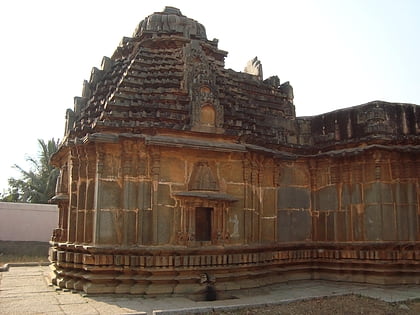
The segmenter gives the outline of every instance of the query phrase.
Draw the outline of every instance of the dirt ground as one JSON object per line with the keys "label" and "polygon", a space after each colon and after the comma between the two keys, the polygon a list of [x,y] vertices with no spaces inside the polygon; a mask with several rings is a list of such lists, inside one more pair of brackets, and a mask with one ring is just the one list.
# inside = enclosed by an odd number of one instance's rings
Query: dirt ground
{"label": "dirt ground", "polygon": [[336,315],[347,314],[345,315],[368,314],[374,315],[409,314],[420,314],[420,300],[400,303],[389,303],[369,298],[353,295],[345,295],[347,296],[330,297],[279,305],[266,307],[240,310],[211,313],[213,315],[243,315],[264,314],[277,315],[281,314],[304,315],[332,314]]}

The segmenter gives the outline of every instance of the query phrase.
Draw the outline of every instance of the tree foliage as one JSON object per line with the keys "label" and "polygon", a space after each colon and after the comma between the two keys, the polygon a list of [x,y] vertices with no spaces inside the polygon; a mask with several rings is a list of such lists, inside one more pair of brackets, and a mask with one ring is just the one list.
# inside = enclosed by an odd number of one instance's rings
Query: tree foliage
{"label": "tree foliage", "polygon": [[8,191],[1,196],[1,201],[16,202],[47,203],[54,196],[56,183],[59,172],[59,170],[53,167],[49,162],[51,157],[58,149],[59,140],[55,141],[53,138],[47,142],[38,138],[39,151],[37,159],[30,157],[25,158],[32,166],[29,171],[24,170],[23,168],[15,164],[13,167],[19,171],[21,175],[20,179],[12,178],[8,178]]}

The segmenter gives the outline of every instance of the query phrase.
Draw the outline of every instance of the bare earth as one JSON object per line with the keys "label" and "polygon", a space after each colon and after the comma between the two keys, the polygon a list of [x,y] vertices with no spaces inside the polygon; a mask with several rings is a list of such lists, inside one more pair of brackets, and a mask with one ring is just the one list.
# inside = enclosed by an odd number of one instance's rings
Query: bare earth
{"label": "bare earth", "polygon": [[263,314],[289,314],[298,315],[331,314],[337,315],[344,314],[348,315],[363,314],[381,315],[402,314],[420,314],[420,300],[401,303],[389,303],[374,299],[353,295],[342,296],[323,298],[291,303],[259,308],[246,309],[242,310],[217,312],[210,314],[225,315],[240,315]]}
{"label": "bare earth", "polygon": [[[220,300],[214,302],[197,301],[184,297],[145,298],[122,296],[85,296],[62,290],[57,290],[45,281],[50,271],[49,266],[22,266],[12,267],[6,272],[0,272],[0,314],[138,314],[143,311],[151,314],[153,310],[174,311],[178,314],[184,314],[185,309],[200,311],[208,310],[207,315],[295,314],[320,314],[324,315],[359,314],[420,314],[420,285],[415,285],[384,287],[377,287],[373,285],[333,283],[335,282],[311,281],[294,282],[241,293],[235,300],[235,296],[219,296]],[[329,297],[312,299],[257,308],[250,306],[242,309],[234,308],[239,306],[253,303],[263,305],[284,301],[309,298],[316,295]],[[364,296],[376,296],[389,301],[405,301],[389,303]],[[329,294],[348,294],[343,295],[329,296]]]}

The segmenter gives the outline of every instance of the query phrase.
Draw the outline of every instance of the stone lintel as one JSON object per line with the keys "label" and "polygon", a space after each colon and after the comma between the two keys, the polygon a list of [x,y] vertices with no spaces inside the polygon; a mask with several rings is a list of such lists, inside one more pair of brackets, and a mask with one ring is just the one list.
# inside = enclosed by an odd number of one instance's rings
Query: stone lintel
{"label": "stone lintel", "polygon": [[118,134],[104,133],[95,133],[93,134],[89,134],[85,137],[82,140],[83,143],[93,142],[112,143],[117,143],[119,138]]}
{"label": "stone lintel", "polygon": [[185,192],[180,192],[173,194],[178,197],[197,198],[202,198],[212,200],[216,200],[232,202],[238,201],[239,200],[235,197],[231,195],[223,193],[216,192],[198,191],[189,191]]}

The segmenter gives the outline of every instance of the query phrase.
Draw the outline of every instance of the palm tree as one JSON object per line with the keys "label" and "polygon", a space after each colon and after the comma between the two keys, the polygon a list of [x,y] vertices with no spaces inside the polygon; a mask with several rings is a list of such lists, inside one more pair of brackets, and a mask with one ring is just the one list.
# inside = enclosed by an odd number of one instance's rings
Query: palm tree
{"label": "palm tree", "polygon": [[19,202],[46,203],[54,196],[56,182],[59,172],[59,170],[50,165],[49,161],[52,155],[58,150],[59,140],[55,141],[53,138],[46,143],[44,140],[38,139],[39,148],[40,148],[38,159],[27,157],[26,160],[31,163],[32,167],[29,171],[24,170],[23,168],[15,164],[13,167],[19,170],[21,174],[21,179],[9,178],[8,183],[9,185],[8,192],[2,195],[1,201]]}

